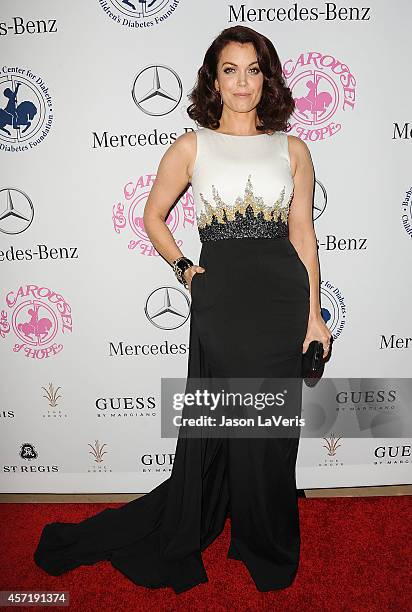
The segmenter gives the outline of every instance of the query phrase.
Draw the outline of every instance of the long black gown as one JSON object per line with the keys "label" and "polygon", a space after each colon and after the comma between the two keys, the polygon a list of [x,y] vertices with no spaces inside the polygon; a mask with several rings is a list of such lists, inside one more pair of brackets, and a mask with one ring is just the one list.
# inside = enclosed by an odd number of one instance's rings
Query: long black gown
{"label": "long black gown", "polygon": [[[34,554],[35,563],[51,575],[58,576],[81,565],[90,565],[105,559],[136,584],[153,588],[169,586],[180,593],[208,580],[202,560],[202,552],[222,531],[229,513],[231,524],[231,542],[226,557],[243,560],[259,592],[288,587],[299,569],[300,535],[295,470],[299,438],[188,438],[183,431],[178,437],[171,476],[149,493],[116,509],[108,508],[79,523],[53,523],[45,525]],[[246,214],[236,213],[238,237],[203,241],[199,263],[206,271],[193,277],[189,345],[188,377],[301,377],[302,346],[308,325],[310,288],[308,272],[285,232],[286,224],[272,225],[272,237],[259,237],[267,223],[258,212],[254,217],[260,223],[255,237],[250,237],[250,227],[254,227],[251,208],[247,207]],[[219,233],[221,227],[214,218],[208,227]]]}

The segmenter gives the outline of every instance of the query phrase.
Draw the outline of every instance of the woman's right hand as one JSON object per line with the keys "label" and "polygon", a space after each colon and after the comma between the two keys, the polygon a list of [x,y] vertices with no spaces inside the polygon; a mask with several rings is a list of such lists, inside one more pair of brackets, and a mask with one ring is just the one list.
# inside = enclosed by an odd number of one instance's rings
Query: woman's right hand
{"label": "woman's right hand", "polygon": [[188,284],[190,295],[191,293],[191,284],[193,277],[196,273],[204,273],[205,269],[202,267],[197,265],[193,265],[186,269],[183,275],[183,276]]}

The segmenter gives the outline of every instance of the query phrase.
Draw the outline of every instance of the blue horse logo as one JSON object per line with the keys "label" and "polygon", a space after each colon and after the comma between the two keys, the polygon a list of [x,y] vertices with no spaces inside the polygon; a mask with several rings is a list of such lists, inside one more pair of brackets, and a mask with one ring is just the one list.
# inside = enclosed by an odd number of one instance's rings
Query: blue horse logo
{"label": "blue horse logo", "polygon": [[6,126],[12,126],[13,130],[21,129],[21,134],[25,133],[31,125],[34,117],[37,113],[37,109],[34,103],[28,100],[17,103],[17,94],[21,83],[17,82],[14,91],[8,87],[3,92],[4,96],[9,99],[5,107],[6,108],[0,108],[0,130],[10,136],[12,135]]}

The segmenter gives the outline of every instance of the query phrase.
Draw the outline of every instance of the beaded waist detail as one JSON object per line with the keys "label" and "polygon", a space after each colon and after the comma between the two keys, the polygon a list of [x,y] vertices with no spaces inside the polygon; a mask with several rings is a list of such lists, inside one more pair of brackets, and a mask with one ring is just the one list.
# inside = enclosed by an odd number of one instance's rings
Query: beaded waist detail
{"label": "beaded waist detail", "polygon": [[238,197],[233,205],[226,204],[222,199],[216,187],[212,185],[213,198],[215,205],[213,206],[205,198],[202,193],[199,194],[205,208],[197,218],[199,235],[201,242],[238,238],[279,238],[288,236],[288,228],[287,223],[289,211],[289,206],[294,193],[290,196],[289,201],[285,202],[285,188],[283,188],[276,202],[271,205],[267,205],[260,196],[254,196],[251,175],[249,175],[245,189],[244,197]]}
{"label": "beaded waist detail", "polygon": [[203,227],[198,226],[199,235],[201,242],[238,238],[279,238],[288,236],[288,226],[281,218],[276,221],[270,220],[265,220],[262,213],[254,214],[252,209],[248,208],[243,215],[237,211],[233,219],[220,222],[215,218],[208,224]]}

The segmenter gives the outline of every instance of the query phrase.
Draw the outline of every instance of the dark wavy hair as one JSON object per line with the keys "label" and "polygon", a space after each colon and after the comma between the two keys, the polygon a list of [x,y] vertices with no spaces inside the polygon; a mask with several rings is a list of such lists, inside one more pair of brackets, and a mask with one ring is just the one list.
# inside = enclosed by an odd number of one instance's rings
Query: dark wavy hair
{"label": "dark wavy hair", "polygon": [[288,87],[283,76],[281,64],[273,43],[265,36],[246,26],[237,25],[223,30],[215,39],[207,50],[203,62],[197,73],[197,82],[188,96],[191,103],[187,109],[188,116],[202,127],[217,129],[220,125],[220,120],[222,109],[220,94],[215,90],[214,82],[217,75],[217,66],[222,49],[230,42],[253,43],[256,52],[258,63],[264,77],[262,95],[256,109],[260,124],[257,129],[263,131],[288,131],[290,127],[288,120],[295,107],[291,91]]}

